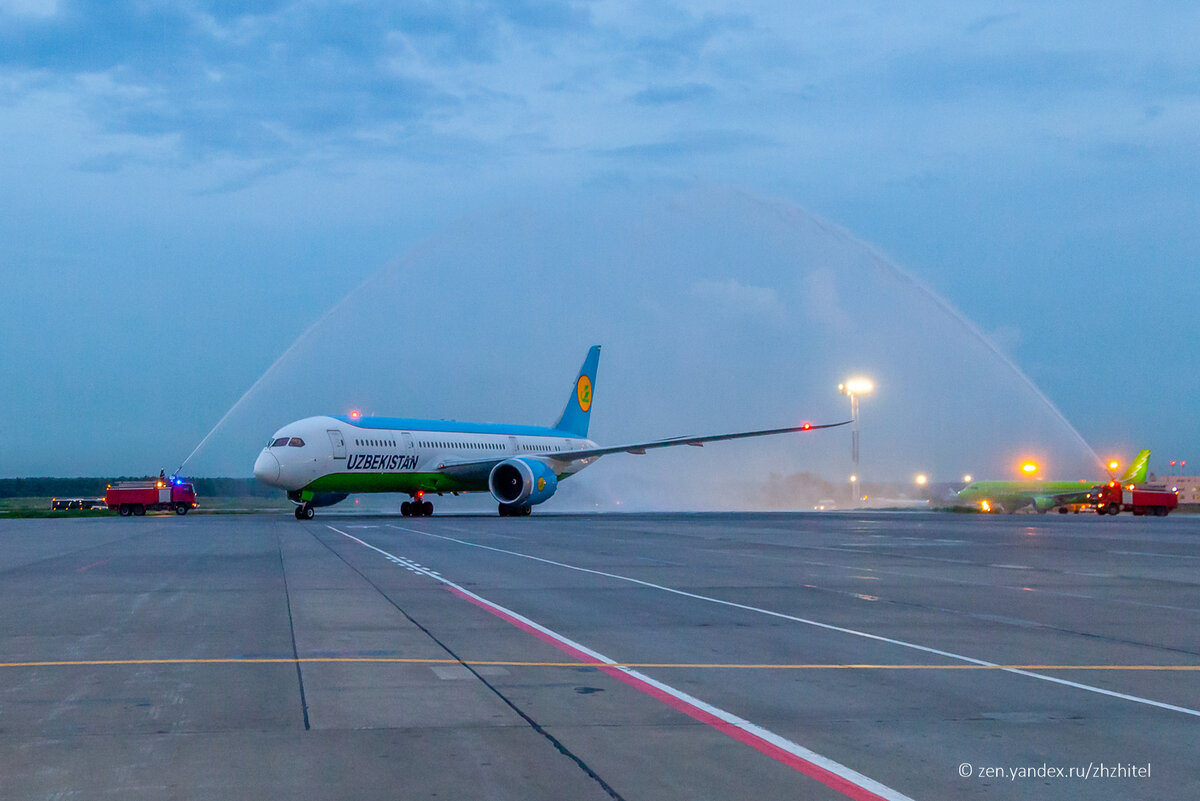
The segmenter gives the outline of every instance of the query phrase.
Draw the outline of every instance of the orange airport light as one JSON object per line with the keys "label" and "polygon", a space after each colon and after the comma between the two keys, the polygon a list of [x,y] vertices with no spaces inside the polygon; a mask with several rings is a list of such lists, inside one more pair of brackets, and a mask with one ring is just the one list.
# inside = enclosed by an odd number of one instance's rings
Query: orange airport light
{"label": "orange airport light", "polygon": [[1120,463],[1116,460],[1111,460],[1108,464],[1108,469],[1112,471],[1116,470],[1120,467]]}
{"label": "orange airport light", "polygon": [[1037,472],[1038,468],[1037,464],[1032,462],[1025,462],[1020,466],[1021,471],[1027,474],[1032,474]]}

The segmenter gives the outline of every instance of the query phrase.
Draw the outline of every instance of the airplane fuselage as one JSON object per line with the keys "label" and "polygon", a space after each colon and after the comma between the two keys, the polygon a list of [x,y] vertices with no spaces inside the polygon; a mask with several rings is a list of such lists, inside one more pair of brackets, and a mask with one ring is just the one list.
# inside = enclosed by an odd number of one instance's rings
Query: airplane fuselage
{"label": "airplane fuselage", "polygon": [[254,474],[259,481],[295,493],[353,493],[488,492],[488,471],[448,473],[441,468],[455,462],[520,457],[537,458],[547,463],[559,479],[572,475],[599,457],[556,461],[553,453],[596,447],[593,441],[557,429],[528,426],[380,417],[356,417],[342,415],[308,417],[279,428],[255,461]]}

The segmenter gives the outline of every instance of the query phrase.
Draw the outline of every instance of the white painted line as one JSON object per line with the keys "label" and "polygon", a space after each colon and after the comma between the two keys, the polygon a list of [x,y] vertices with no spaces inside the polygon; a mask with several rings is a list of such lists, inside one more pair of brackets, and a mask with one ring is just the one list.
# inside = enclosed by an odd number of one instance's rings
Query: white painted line
{"label": "white painted line", "polygon": [[[615,660],[570,639],[427,570],[419,570],[422,574],[448,587],[453,593],[525,630],[586,662],[603,663],[602,671],[709,725],[727,735],[857,801],[913,801],[913,799],[854,770],[753,723],[630,668],[619,665]],[[409,562],[328,524],[329,529],[384,556]]]}
{"label": "white painted line", "polygon": [[1167,703],[1016,668],[1000,667],[1000,664],[909,642],[787,614],[767,609],[724,600],[616,574],[576,566],[526,554],[479,544],[464,540],[398,526],[390,525],[389,527],[447,541],[528,559],[563,568],[619,580],[698,600],[796,622],[830,631],[834,631],[978,665],[998,668],[1003,671],[1098,694],[1193,716],[1200,717],[1200,710]]}

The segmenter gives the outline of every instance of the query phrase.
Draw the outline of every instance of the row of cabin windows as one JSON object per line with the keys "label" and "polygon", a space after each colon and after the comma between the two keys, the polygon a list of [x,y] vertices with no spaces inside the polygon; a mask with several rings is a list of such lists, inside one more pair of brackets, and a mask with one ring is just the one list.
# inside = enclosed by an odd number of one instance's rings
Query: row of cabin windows
{"label": "row of cabin windows", "polygon": [[[499,443],[466,443],[435,441],[421,441],[416,444],[420,447],[466,448],[494,450],[503,450],[504,446]],[[359,446],[374,447],[396,447],[395,440],[356,439],[355,444]],[[529,444],[520,444],[517,449],[532,452],[549,450],[561,451],[566,449],[562,446],[557,446],[550,448]],[[300,438],[292,438],[290,442],[287,438],[281,438],[270,444],[276,446],[289,444],[296,447],[301,447],[304,443]]]}
{"label": "row of cabin windows", "polygon": [[422,441],[417,443],[419,447],[466,448],[494,450],[503,450],[504,446],[498,443],[468,443],[437,441]]}
{"label": "row of cabin windows", "polygon": [[303,447],[305,444],[301,438],[297,437],[287,438],[289,437],[280,437],[269,442],[267,447],[280,447],[284,446],[299,447]]}

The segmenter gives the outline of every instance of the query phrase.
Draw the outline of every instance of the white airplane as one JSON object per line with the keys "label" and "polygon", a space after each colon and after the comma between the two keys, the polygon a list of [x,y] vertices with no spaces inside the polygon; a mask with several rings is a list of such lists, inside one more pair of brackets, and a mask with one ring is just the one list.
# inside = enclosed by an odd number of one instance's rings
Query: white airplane
{"label": "white airplane", "polygon": [[594,345],[586,356],[560,419],[550,428],[528,426],[363,416],[359,414],[308,417],[284,426],[275,433],[254,462],[254,477],[266,484],[284,489],[296,505],[296,519],[313,519],[316,507],[336,504],[352,493],[391,492],[411,495],[400,507],[403,516],[428,516],[434,512],[428,493],[490,492],[498,503],[500,516],[528,516],[533,506],[545,502],[555,493],[559,481],[581,470],[603,455],[621,452],[643,454],[649,449],[814,430],[844,425],[850,421],[823,425],[804,424],[792,427],[702,436],[690,436],[604,447],[587,438],[600,349]]}

